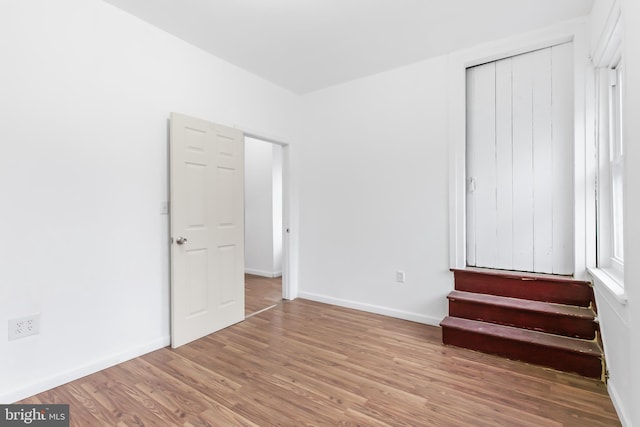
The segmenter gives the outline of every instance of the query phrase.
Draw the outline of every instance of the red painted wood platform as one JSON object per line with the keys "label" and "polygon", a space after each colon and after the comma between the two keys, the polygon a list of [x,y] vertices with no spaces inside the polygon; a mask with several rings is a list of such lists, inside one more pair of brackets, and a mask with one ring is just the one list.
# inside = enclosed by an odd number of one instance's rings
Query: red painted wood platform
{"label": "red painted wood platform", "polygon": [[455,284],[456,290],[524,299],[572,305],[588,307],[593,300],[593,291],[590,282],[574,280],[560,276],[524,273],[498,270],[470,268],[468,269],[454,270]]}
{"label": "red painted wood platform", "polygon": [[455,290],[448,295],[449,305],[449,315],[441,324],[443,331],[443,343],[493,354],[595,378],[603,378],[603,354],[598,334],[598,325],[592,288],[589,282],[572,280],[564,277],[473,268],[475,269],[454,270]]}

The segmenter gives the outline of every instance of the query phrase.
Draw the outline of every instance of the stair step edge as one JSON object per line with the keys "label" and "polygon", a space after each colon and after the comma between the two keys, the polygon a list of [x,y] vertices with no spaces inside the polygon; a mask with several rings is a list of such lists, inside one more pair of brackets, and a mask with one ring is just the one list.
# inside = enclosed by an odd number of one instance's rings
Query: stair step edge
{"label": "stair step edge", "polygon": [[498,337],[515,341],[525,342],[571,352],[594,356],[595,357],[602,357],[602,351],[596,342],[587,340],[562,336],[531,330],[460,318],[448,316],[440,323],[440,327],[446,327],[474,332],[479,334]]}
{"label": "stair step edge", "polygon": [[518,298],[493,295],[454,290],[446,297],[451,301],[461,301],[521,310],[575,318],[592,320],[596,320],[596,313],[590,308],[557,303],[529,300]]}
{"label": "stair step edge", "polygon": [[575,279],[573,277],[550,274],[525,272],[477,267],[465,267],[467,268],[454,269],[456,268],[450,269],[454,274],[459,272],[463,274],[485,275],[511,279],[515,280],[532,281],[542,281],[562,283],[577,284],[591,287],[592,283],[588,281]]}

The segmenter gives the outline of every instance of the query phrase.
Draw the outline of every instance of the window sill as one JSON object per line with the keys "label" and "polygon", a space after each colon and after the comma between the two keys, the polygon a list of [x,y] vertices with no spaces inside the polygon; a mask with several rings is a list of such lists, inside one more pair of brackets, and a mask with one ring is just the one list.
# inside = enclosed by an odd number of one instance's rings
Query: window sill
{"label": "window sill", "polygon": [[620,305],[626,305],[628,300],[626,292],[625,292],[623,279],[613,272],[606,269],[598,268],[589,268],[588,270],[589,274],[593,277],[596,287],[605,291],[611,296],[613,296]]}

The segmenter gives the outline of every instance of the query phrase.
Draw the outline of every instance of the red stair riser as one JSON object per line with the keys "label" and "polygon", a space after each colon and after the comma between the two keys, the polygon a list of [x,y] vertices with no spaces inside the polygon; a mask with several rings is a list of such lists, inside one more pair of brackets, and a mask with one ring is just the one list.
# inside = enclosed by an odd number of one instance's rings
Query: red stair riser
{"label": "red stair riser", "polygon": [[540,365],[567,372],[571,372],[593,378],[600,378],[602,373],[602,362],[600,358],[592,355],[568,352],[563,350],[526,342],[516,341],[501,337],[489,336],[470,331],[466,331],[455,328],[443,327],[443,343],[469,349],[474,350]]}
{"label": "red stair riser", "polygon": [[596,323],[592,320],[545,313],[523,311],[518,309],[484,304],[480,304],[467,301],[451,300],[449,304],[449,315],[451,316],[517,327],[585,339],[595,339]]}
{"label": "red stair riser", "polygon": [[590,286],[581,282],[543,280],[545,279],[524,280],[514,277],[463,271],[455,271],[455,289],[462,291],[511,297],[516,298],[588,307],[593,299],[593,292]]}

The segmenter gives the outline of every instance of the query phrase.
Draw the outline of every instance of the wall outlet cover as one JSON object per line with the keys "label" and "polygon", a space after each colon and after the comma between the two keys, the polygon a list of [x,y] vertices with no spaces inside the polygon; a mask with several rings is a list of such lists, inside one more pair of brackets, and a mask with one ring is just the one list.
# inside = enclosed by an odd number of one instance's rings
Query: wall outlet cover
{"label": "wall outlet cover", "polygon": [[28,316],[20,318],[10,319],[8,322],[8,336],[9,340],[14,340],[32,335],[38,334],[39,332],[40,314],[36,314]]}

